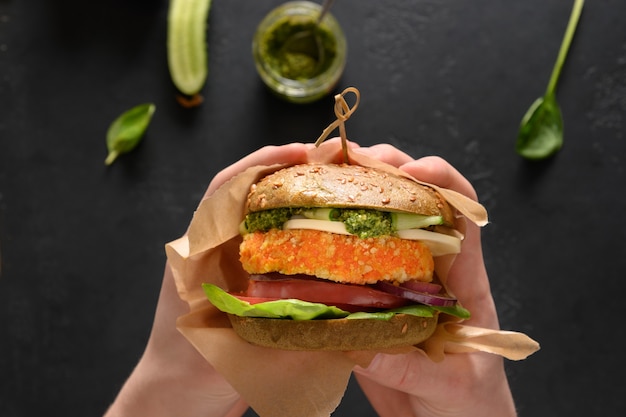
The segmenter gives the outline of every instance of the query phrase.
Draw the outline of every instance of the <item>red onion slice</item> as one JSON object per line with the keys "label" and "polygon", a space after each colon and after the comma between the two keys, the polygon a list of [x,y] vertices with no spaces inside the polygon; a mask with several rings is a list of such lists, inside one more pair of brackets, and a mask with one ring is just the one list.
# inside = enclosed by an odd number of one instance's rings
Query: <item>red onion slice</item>
{"label": "red onion slice", "polygon": [[[398,286],[387,282],[379,282],[370,286],[387,294],[402,298],[403,299],[428,305],[445,307],[454,306],[457,299],[445,294],[439,294],[443,287],[439,284],[434,282],[429,283],[412,280]],[[346,289],[354,287],[362,287],[360,285],[341,284],[322,279],[317,278],[313,276],[300,274],[287,276],[279,273],[270,273],[266,274],[254,274],[250,276],[250,280],[262,283],[266,282],[271,283],[282,283],[287,284],[299,281],[308,281],[312,283],[317,283],[343,286],[346,285]]]}
{"label": "red onion slice", "polygon": [[409,289],[414,291],[431,294],[438,294],[442,289],[442,285],[430,282],[425,282],[414,280],[410,280],[412,281],[407,281],[400,284],[401,287]]}
{"label": "red onion slice", "polygon": [[432,294],[420,292],[407,288],[384,282],[379,282],[373,285],[373,286],[378,289],[403,298],[413,301],[428,305],[445,307],[454,306],[456,302],[455,298],[439,294]]}

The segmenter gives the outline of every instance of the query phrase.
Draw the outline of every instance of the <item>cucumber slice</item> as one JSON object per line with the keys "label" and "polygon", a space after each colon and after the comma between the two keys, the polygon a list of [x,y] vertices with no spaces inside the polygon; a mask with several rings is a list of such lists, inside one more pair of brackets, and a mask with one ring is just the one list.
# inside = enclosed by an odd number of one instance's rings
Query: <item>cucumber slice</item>
{"label": "cucumber slice", "polygon": [[443,224],[443,216],[431,216],[408,213],[391,212],[392,225],[395,230],[416,229],[423,228],[435,225],[439,225]]}
{"label": "cucumber slice", "polygon": [[312,208],[303,211],[302,215],[309,219],[324,220],[332,221],[336,220],[339,215],[339,210],[335,208]]}

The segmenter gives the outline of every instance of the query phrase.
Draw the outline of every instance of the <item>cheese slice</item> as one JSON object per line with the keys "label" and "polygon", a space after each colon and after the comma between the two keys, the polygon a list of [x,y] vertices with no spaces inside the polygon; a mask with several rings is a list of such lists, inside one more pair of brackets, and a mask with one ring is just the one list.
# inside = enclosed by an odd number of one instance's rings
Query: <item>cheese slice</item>
{"label": "cheese slice", "polygon": [[421,229],[407,229],[397,231],[397,236],[403,239],[423,241],[429,248],[433,257],[449,254],[456,254],[460,252],[461,248],[461,239],[457,237]]}
{"label": "cheese slice", "polygon": [[[458,237],[430,231],[422,229],[406,229],[397,231],[397,237],[404,239],[420,241],[424,243],[430,250],[434,257],[449,254],[455,254],[460,252],[461,246],[461,239]],[[333,221],[302,218],[292,218],[283,225],[283,229],[301,229],[316,230],[331,233],[346,235],[350,235],[343,222],[337,221]]]}

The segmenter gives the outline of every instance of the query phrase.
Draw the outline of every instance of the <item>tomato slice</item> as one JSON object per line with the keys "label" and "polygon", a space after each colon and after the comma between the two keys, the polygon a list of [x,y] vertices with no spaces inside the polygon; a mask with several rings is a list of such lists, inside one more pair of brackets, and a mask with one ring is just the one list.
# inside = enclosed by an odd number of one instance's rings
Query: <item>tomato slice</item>
{"label": "tomato slice", "polygon": [[289,278],[285,275],[282,279],[251,280],[245,296],[254,297],[286,299],[291,298],[330,305],[347,305],[371,308],[390,309],[399,307],[409,304],[408,300],[364,285],[342,284],[322,280]]}

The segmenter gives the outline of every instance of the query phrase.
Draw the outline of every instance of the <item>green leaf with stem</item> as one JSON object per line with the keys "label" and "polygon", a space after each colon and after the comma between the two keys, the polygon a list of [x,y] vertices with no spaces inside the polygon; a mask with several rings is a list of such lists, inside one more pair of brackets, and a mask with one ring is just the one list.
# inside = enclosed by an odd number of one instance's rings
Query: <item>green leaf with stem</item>
{"label": "green leaf with stem", "polygon": [[106,142],[108,154],[104,164],[110,165],[115,161],[120,154],[126,153],[134,149],[140,142],[151,120],[152,116],[156,109],[155,105],[151,103],[146,103],[134,107],[122,114],[114,120],[107,131]]}
{"label": "green leaf with stem", "polygon": [[547,158],[555,153],[563,146],[563,122],[560,108],[556,98],[556,87],[582,11],[584,0],[575,0],[563,41],[544,96],[537,99],[530,107],[522,119],[516,144],[516,150],[518,154],[526,158],[535,160]]}

